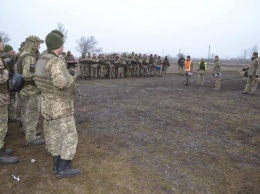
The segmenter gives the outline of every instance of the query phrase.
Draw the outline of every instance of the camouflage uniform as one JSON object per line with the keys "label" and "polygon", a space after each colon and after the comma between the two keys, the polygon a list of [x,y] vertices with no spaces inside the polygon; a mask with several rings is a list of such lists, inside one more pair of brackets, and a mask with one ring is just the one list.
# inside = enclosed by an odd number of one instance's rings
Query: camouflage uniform
{"label": "camouflage uniform", "polygon": [[143,77],[147,77],[148,75],[148,66],[149,62],[148,57],[144,54],[142,61],[141,69],[141,73]]}
{"label": "camouflage uniform", "polygon": [[87,78],[88,72],[87,64],[85,63],[87,63],[86,58],[87,60],[86,56],[85,52],[84,54],[83,52],[81,57],[79,57],[80,74],[80,77],[84,77]]}
{"label": "camouflage uniform", "polygon": [[166,55],[163,61],[162,74],[162,76],[167,76],[166,71],[167,73],[167,69],[170,65],[169,61],[167,57]]}
{"label": "camouflage uniform", "polygon": [[[25,80],[25,84],[24,88],[20,92],[20,96],[21,100],[24,104],[20,107],[24,110],[21,110],[21,116],[23,123],[23,129],[25,132],[26,145],[30,145],[36,141],[36,129],[39,117],[40,117],[40,91],[35,84],[34,79],[33,81],[34,75],[34,71],[37,57],[36,52],[39,46],[43,41],[36,36],[29,36],[26,40],[25,46],[21,50],[15,66],[15,71],[23,76],[24,80]],[[41,144],[44,143],[43,139],[42,141],[37,141]]]}
{"label": "camouflage uniform", "polygon": [[98,78],[98,60],[95,54],[94,53],[91,59],[90,70],[90,78],[96,78],[94,79]]}
{"label": "camouflage uniform", "polygon": [[66,69],[65,64],[60,58],[53,53],[49,53],[39,58],[36,67],[36,74],[35,78],[36,84],[41,91],[41,112],[44,118],[44,125],[49,128],[50,133],[48,138],[50,138],[48,142],[49,144],[49,150],[53,156],[61,156],[62,159],[69,160],[73,159],[76,151],[76,147],[78,142],[78,136],[75,123],[74,116],[73,92],[75,84],[75,82],[73,78]]}
{"label": "camouflage uniform", "polygon": [[252,59],[251,64],[248,70],[248,76],[245,89],[243,93],[244,94],[249,94],[254,95],[255,92],[257,88],[257,84],[258,78],[260,75],[260,59],[257,52],[254,52],[253,55]]}
{"label": "camouflage uniform", "polygon": [[197,72],[198,74],[197,85],[199,85],[203,86],[204,82],[205,75],[207,70],[207,63],[203,60],[205,59],[200,59],[202,60],[198,63]]}
{"label": "camouflage uniform", "polygon": [[8,92],[7,85],[9,77],[9,72],[5,66],[1,58],[0,60],[0,149],[2,148],[4,144],[4,140],[7,132],[8,126],[8,105],[10,102],[10,97]]}
{"label": "camouflage uniform", "polygon": [[218,56],[215,56],[215,60],[213,66],[212,72],[214,77],[215,77],[215,88],[212,89],[216,90],[220,90],[220,86],[221,82],[220,80],[221,72],[221,62],[219,60]]}

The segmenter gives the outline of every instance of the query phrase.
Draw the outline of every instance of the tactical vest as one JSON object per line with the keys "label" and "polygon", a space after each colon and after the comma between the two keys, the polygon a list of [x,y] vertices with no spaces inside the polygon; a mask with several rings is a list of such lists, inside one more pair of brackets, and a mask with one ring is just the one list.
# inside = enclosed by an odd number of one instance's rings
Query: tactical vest
{"label": "tactical vest", "polygon": [[[17,70],[17,74],[18,72],[21,76],[23,74],[23,70],[22,61],[28,56],[30,56],[34,58],[35,60],[36,62],[36,60],[35,56],[31,55],[33,54],[27,53],[23,55],[18,57],[17,61],[15,65]],[[31,84],[29,85],[35,85],[35,81],[34,80],[28,81],[30,80],[25,80],[25,85]]]}
{"label": "tactical vest", "polygon": [[199,63],[199,68],[200,70],[204,70],[205,72],[206,67],[205,66],[205,62],[203,61]]}
{"label": "tactical vest", "polygon": [[191,62],[193,61],[189,60],[191,61],[185,61],[185,72],[190,72],[191,70]]}
{"label": "tactical vest", "polygon": [[[56,87],[53,85],[53,81],[50,75],[48,74],[47,73],[45,69],[47,64],[50,60],[54,58],[54,55],[52,54],[47,54],[42,56],[41,56],[38,61],[36,66],[35,75],[34,79],[38,88],[39,88],[42,93],[53,94],[63,98],[71,98],[73,94],[75,86],[75,84],[74,84],[69,88],[64,89],[60,89]],[[67,70],[68,69],[63,68],[62,72],[66,80],[72,79],[71,78],[71,76]]]}

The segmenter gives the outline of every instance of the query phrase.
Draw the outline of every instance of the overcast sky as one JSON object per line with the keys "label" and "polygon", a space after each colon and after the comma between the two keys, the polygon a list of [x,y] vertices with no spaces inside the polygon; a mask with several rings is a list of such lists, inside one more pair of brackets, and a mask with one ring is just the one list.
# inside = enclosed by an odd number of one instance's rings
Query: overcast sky
{"label": "overcast sky", "polygon": [[[17,51],[21,42],[25,40],[29,35],[37,35],[43,40],[49,32],[57,28],[57,24],[60,23],[68,30],[68,36],[65,46],[65,51],[70,50],[76,56],[82,55],[76,49],[77,44],[76,41],[83,37],[94,36],[98,42],[97,46],[102,48],[104,53],[119,52],[131,52],[166,55],[176,56],[180,52],[193,57],[208,57],[209,44],[211,48],[211,52],[220,56],[220,58],[235,58],[241,55],[244,49],[248,49],[256,45],[260,47],[260,0],[45,0],[41,1],[37,0],[1,0],[0,23],[0,31],[8,34],[11,39],[9,43]],[[41,52],[47,48],[44,42],[41,47]]]}

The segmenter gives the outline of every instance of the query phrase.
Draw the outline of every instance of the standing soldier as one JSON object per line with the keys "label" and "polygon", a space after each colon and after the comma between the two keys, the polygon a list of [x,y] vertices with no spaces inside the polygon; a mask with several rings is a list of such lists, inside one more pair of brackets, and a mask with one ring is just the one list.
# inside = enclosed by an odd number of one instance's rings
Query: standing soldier
{"label": "standing soldier", "polygon": [[[16,157],[10,157],[11,153],[12,155],[12,150],[10,149],[5,148],[4,143],[8,128],[8,105],[10,102],[10,97],[8,91],[8,85],[7,85],[9,77],[9,73],[8,68],[4,63],[4,62],[1,57],[0,60],[0,163],[6,164],[10,164],[18,162],[18,158]],[[0,55],[2,55],[1,53],[3,49],[3,45],[1,37],[0,38]]]}
{"label": "standing soldier", "polygon": [[180,76],[184,76],[184,70],[183,72],[184,64],[185,60],[183,56],[181,56],[178,61],[179,70],[179,74]]}
{"label": "standing soldier", "polygon": [[86,54],[84,53],[83,52],[81,57],[79,57],[80,74],[80,77],[85,77],[86,80],[87,77],[87,67],[86,69],[87,65],[87,63],[86,65],[87,61]]}
{"label": "standing soldier", "polygon": [[97,79],[98,77],[98,60],[96,56],[97,55],[93,53],[91,60],[90,69],[90,78],[94,79],[93,78]]}
{"label": "standing soldier", "polygon": [[[14,75],[14,67],[16,60],[16,54],[13,50],[13,47],[7,44],[6,46],[5,44],[3,51],[5,55],[4,58],[4,62],[7,66],[9,71],[9,75]],[[8,122],[19,122],[20,120],[20,118],[17,118],[16,112],[17,108],[17,101],[16,96],[17,96],[16,92],[10,91],[10,103],[8,107]]]}
{"label": "standing soldier", "polygon": [[201,85],[202,87],[204,83],[204,79],[206,74],[207,68],[207,64],[204,59],[203,57],[199,63],[198,62],[197,73],[198,73],[197,86]]}
{"label": "standing soldier", "polygon": [[141,73],[142,71],[142,76],[145,77],[149,76],[148,75],[148,68],[149,62],[148,58],[146,54],[144,54],[143,57],[142,61],[142,65],[141,68],[142,66],[142,70]]}
{"label": "standing soldier", "polygon": [[254,52],[251,59],[251,64],[248,70],[248,76],[245,89],[244,92],[241,93],[244,94],[254,95],[257,88],[257,83],[260,72],[260,58],[258,56],[258,52]]}
{"label": "standing soldier", "polygon": [[186,78],[186,82],[185,86],[187,86],[191,85],[190,82],[191,82],[191,78],[193,69],[193,62],[190,58],[190,56],[187,56],[187,58],[184,63],[184,69]]}
{"label": "standing soldier", "polygon": [[170,65],[169,61],[166,55],[163,61],[162,74],[162,76],[167,76],[167,75],[166,72],[167,74],[167,69]]}
{"label": "standing soldier", "polygon": [[214,61],[212,72],[214,77],[215,77],[215,88],[212,88],[217,91],[220,90],[220,86],[221,82],[220,84],[221,69],[221,63],[218,56],[216,54]]}
{"label": "standing soldier", "polygon": [[33,80],[35,71],[36,57],[37,57],[36,52],[40,47],[40,46],[44,41],[39,38],[40,37],[34,36],[30,36],[26,39],[24,47],[21,50],[18,58],[15,67],[16,72],[23,76],[24,80],[25,80],[25,84],[24,88],[20,92],[21,103],[25,103],[21,107],[24,109],[21,116],[23,121],[23,129],[25,132],[26,146],[36,145],[40,145],[46,142],[42,139],[36,138],[36,129],[40,115],[40,91],[35,84],[35,81]]}
{"label": "standing soldier", "polygon": [[152,76],[153,71],[154,59],[153,55],[151,53],[149,57],[148,71],[148,75],[151,76]]}
{"label": "standing soldier", "polygon": [[[67,70],[63,61],[58,57],[63,51],[63,39],[55,33],[49,33],[45,39],[48,50],[48,54],[41,56],[36,66],[35,80],[37,85],[41,91],[41,112],[44,118],[44,121],[49,128],[50,135],[51,139],[50,144],[51,150],[50,150],[53,157],[53,172],[60,178],[70,177],[81,174],[78,169],[71,169],[71,160],[73,159],[76,152],[76,148],[78,141],[78,136],[75,123],[74,115],[73,92],[77,75],[74,69]],[[74,76],[70,75],[69,72],[74,72]]]}

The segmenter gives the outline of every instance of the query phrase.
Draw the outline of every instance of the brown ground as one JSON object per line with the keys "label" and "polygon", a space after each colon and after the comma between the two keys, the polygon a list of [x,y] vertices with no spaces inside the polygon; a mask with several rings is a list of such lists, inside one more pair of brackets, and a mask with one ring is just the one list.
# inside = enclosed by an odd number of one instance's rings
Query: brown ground
{"label": "brown ground", "polygon": [[[184,87],[184,77],[178,76],[176,67],[170,67],[168,77],[161,77],[101,80],[79,80],[83,100],[81,104],[75,99],[75,116],[79,137],[79,142],[73,166],[81,170],[81,175],[75,178],[57,179],[52,173],[52,158],[45,153],[44,145],[36,147],[24,147],[24,136],[19,130],[18,123],[9,124],[9,131],[6,141],[20,159],[20,163],[13,165],[0,165],[0,193],[8,194],[17,193],[41,193],[112,194],[123,194],[200,193],[260,193],[260,108],[259,91],[253,96],[239,94],[245,87],[245,81],[239,75],[240,66],[224,66],[221,91],[213,91],[213,77],[209,73],[206,78],[206,85],[202,87],[196,87],[196,74],[193,75],[192,86]],[[42,118],[37,128],[42,131]],[[19,182],[13,179],[12,174],[20,178]],[[36,159],[35,163],[31,163],[31,159]]]}

